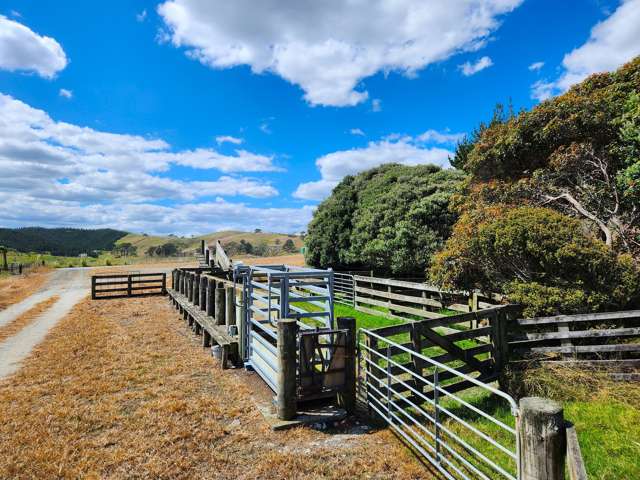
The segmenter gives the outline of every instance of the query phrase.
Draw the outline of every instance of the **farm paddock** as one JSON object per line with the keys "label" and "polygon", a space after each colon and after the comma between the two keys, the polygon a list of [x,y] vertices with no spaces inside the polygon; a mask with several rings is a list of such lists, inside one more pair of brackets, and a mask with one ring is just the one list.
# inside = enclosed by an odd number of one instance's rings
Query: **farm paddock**
{"label": "farm paddock", "polygon": [[221,370],[216,361],[201,350],[201,344],[184,324],[176,321],[175,312],[166,301],[152,298],[82,301],[54,328],[17,374],[0,382],[0,478],[267,478],[389,478],[406,479],[435,478],[388,430],[369,431],[361,425],[344,425],[342,430],[329,432],[303,428],[280,432],[272,431],[251,399],[262,390],[253,387],[255,375],[239,370]]}

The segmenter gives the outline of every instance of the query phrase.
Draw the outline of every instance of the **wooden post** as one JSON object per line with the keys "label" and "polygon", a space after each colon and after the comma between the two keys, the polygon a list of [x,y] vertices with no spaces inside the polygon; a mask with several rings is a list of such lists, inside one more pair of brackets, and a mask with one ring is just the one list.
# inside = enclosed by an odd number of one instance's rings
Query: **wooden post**
{"label": "wooden post", "polygon": [[193,305],[199,307],[200,295],[200,287],[201,277],[199,274],[195,274],[194,279],[194,290],[193,297],[192,301]]}
{"label": "wooden post", "polygon": [[215,302],[214,313],[215,321],[216,325],[225,325],[226,302],[225,299],[225,291],[224,287],[219,287],[215,289]]}
{"label": "wooden post", "polygon": [[130,296],[132,295],[132,279],[131,275],[128,275],[127,278],[127,295]]}
{"label": "wooden post", "polygon": [[215,291],[216,283],[214,279],[209,278],[207,284],[207,293],[206,308],[206,312],[207,316],[214,317]]}
{"label": "wooden post", "polygon": [[525,397],[520,400],[518,421],[521,467],[521,480],[564,480],[566,443],[565,423],[561,404],[553,400],[537,397]]}
{"label": "wooden post", "polygon": [[225,319],[225,323],[227,327],[236,324],[235,298],[235,290],[233,286],[226,286],[225,289],[225,304],[226,310]]}
{"label": "wooden post", "polygon": [[199,289],[200,295],[199,304],[201,311],[206,311],[207,305],[207,286],[208,280],[206,276],[202,275],[201,276],[200,285]]}
{"label": "wooden post", "polygon": [[279,367],[277,382],[277,415],[279,419],[286,420],[291,420],[296,416],[297,410],[296,387],[296,376],[297,348],[296,343],[298,331],[298,326],[295,319],[282,319],[277,322],[278,334],[277,346],[278,350]]}
{"label": "wooden post", "polygon": [[97,298],[96,293],[96,277],[94,276],[92,276],[91,281],[91,295],[93,300],[95,300]]}
{"label": "wooden post", "polygon": [[355,413],[356,397],[356,343],[357,339],[356,334],[356,320],[352,317],[337,317],[337,327],[341,330],[346,330],[345,347],[345,361],[344,365],[345,371],[345,381],[344,390],[338,394],[338,404],[344,408],[350,414]]}
{"label": "wooden post", "polygon": [[210,251],[208,247],[205,251],[205,261],[207,265],[210,265]]}
{"label": "wooden post", "polygon": [[493,348],[493,367],[495,372],[497,373],[501,372],[508,361],[508,350],[507,327],[508,317],[506,314],[509,307],[505,307],[495,313],[493,317],[490,321],[491,331],[491,341]]}
{"label": "wooden post", "polygon": [[167,291],[166,284],[166,273],[163,273],[162,276],[162,289],[161,293],[162,295],[166,295]]}
{"label": "wooden post", "polygon": [[205,253],[205,240],[201,240],[201,242],[200,253],[203,254]]}

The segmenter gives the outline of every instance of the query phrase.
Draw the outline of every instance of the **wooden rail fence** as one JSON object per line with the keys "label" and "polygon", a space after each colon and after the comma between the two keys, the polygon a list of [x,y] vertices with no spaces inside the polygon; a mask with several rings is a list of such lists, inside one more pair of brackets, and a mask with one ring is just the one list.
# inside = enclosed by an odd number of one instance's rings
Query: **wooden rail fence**
{"label": "wooden rail fence", "polygon": [[[504,365],[508,360],[506,336],[506,327],[508,322],[516,318],[520,310],[518,306],[506,305],[474,312],[425,320],[374,329],[370,330],[381,337],[389,338],[402,346],[453,368],[462,373],[476,377],[479,381],[490,382],[498,379]],[[387,353],[377,341],[367,347],[389,357],[400,366],[389,367],[390,375],[402,375],[409,370],[421,376],[427,376],[431,373],[425,363],[419,360],[407,358],[405,351],[391,347]],[[452,382],[456,377],[444,371],[440,376],[440,381],[445,382],[447,391],[454,393],[473,386],[468,381]],[[398,383],[394,388],[398,393],[406,393],[411,390]],[[465,329],[457,329],[470,323],[481,325],[477,328]],[[422,392],[427,396],[434,392]],[[377,362],[379,357],[370,360]]]}
{"label": "wooden rail fence", "polygon": [[97,299],[116,298],[151,295],[165,295],[167,291],[166,288],[166,273],[125,273],[123,274],[113,274],[93,275],[91,278],[91,291],[92,299]]}
{"label": "wooden rail fence", "polygon": [[502,303],[503,297],[498,294],[485,295],[479,292],[443,291],[432,285],[407,281],[354,275],[354,306],[356,310],[375,315],[406,320],[434,319],[443,317],[452,311],[464,313],[490,308]]}
{"label": "wooden rail fence", "polygon": [[640,310],[628,311],[518,319],[509,326],[508,339],[511,361],[515,364],[532,360],[551,362],[557,364],[570,364],[593,368],[605,368],[617,379],[623,380],[640,379]]}

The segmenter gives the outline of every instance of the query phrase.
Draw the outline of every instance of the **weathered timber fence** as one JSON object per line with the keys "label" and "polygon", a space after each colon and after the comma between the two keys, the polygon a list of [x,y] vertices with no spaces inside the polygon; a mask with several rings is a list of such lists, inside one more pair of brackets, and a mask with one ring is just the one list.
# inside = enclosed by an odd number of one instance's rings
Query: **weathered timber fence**
{"label": "weathered timber fence", "polygon": [[100,299],[155,295],[164,295],[167,293],[166,282],[166,273],[126,273],[122,274],[115,274],[93,275],[91,278],[91,291],[92,299]]}
{"label": "weathered timber fence", "polygon": [[628,311],[519,319],[509,324],[508,341],[512,365],[525,364],[532,360],[577,366],[585,368],[595,368],[606,369],[614,378],[622,380],[640,380],[640,310]]}
{"label": "weathered timber fence", "polygon": [[[444,317],[451,311],[465,313],[490,308],[503,303],[503,297],[498,294],[484,294],[479,292],[443,291],[435,286],[424,283],[410,282],[408,281],[353,275],[353,304],[356,310],[371,314],[406,320],[431,319]],[[348,279],[343,279],[342,284],[346,283]]]}

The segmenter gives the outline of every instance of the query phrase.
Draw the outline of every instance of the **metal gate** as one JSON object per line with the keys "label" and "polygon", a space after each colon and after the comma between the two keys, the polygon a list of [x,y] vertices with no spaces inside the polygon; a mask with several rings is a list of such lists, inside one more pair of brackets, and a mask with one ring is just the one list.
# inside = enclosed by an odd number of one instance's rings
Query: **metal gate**
{"label": "metal gate", "polygon": [[[361,379],[364,385],[367,406],[389,424],[392,429],[448,479],[488,479],[504,478],[514,480],[520,479],[518,436],[515,420],[518,414],[517,404],[512,397],[494,387],[407,347],[400,336],[392,340],[361,328]],[[469,382],[473,388],[464,394],[452,392],[446,385],[462,380]],[[420,368],[407,368],[407,363],[416,365]],[[475,395],[475,401],[468,397]]]}
{"label": "metal gate", "polygon": [[322,270],[281,265],[254,266],[236,265],[234,269],[234,280],[242,282],[243,287],[244,323],[244,363],[255,370],[265,381],[273,391],[277,393],[277,377],[279,369],[279,362],[277,346],[277,320],[295,318],[302,334],[308,331],[315,331],[319,328],[330,330],[334,323],[333,300],[333,272],[329,270]]}

